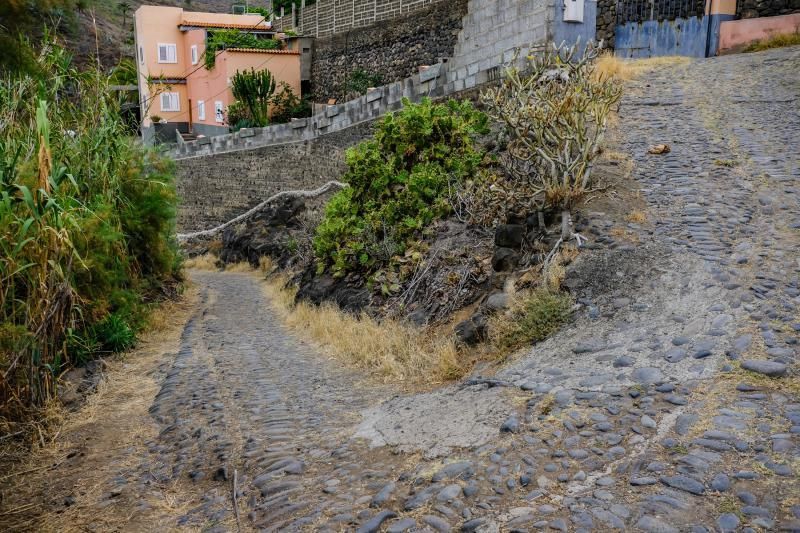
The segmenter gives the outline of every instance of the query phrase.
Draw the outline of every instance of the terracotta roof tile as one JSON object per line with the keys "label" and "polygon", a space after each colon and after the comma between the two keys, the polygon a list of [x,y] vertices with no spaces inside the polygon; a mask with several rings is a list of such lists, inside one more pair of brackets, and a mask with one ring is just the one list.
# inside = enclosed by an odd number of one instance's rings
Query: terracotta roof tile
{"label": "terracotta roof tile", "polygon": [[286,50],[266,49],[244,48],[227,48],[226,50],[230,52],[242,52],[265,53],[277,54],[292,55],[300,55],[300,50]]}
{"label": "terracotta roof tile", "polygon": [[188,26],[197,27],[214,28],[237,29],[266,30],[271,30],[272,26],[269,24],[261,24],[256,25],[248,24],[223,23],[196,21],[184,21],[178,26]]}

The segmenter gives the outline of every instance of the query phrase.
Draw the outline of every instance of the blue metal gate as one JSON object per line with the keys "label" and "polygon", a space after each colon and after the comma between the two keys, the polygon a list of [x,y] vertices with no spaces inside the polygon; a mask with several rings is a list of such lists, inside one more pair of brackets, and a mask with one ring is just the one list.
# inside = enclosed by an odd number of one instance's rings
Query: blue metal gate
{"label": "blue metal gate", "polygon": [[709,17],[705,15],[705,0],[618,0],[616,14],[615,41],[615,54],[626,58],[643,58],[670,55],[680,55],[698,57],[706,57],[709,53]]}

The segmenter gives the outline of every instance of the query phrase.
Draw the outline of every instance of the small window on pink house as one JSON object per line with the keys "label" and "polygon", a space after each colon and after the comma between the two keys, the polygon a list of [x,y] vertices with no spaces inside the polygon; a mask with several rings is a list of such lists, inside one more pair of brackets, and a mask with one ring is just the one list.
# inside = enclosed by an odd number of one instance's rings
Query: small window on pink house
{"label": "small window on pink house", "polygon": [[158,45],[158,63],[177,63],[177,45],[169,43],[165,44],[160,42]]}
{"label": "small window on pink house", "polygon": [[197,45],[192,45],[190,51],[191,49],[191,61],[192,65],[196,65],[198,62],[198,49]]}
{"label": "small window on pink house", "polygon": [[224,123],[224,105],[222,101],[215,101],[215,121],[219,123]]}
{"label": "small window on pink house", "polygon": [[180,102],[179,93],[175,92],[165,92],[160,95],[161,101],[161,112],[176,112],[180,111]]}
{"label": "small window on pink house", "polygon": [[205,110],[205,103],[203,100],[199,100],[198,103],[198,119],[200,120],[204,120],[206,119]]}

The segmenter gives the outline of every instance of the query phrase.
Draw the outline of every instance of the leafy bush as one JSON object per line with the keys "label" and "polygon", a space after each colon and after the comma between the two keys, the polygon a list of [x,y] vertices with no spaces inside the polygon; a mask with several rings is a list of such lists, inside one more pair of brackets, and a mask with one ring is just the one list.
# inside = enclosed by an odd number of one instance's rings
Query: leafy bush
{"label": "leafy bush", "polygon": [[417,237],[432,221],[449,213],[451,208],[447,198],[448,188],[473,175],[483,159],[483,153],[475,145],[475,137],[488,132],[486,116],[474,109],[471,103],[452,100],[445,104],[435,104],[425,98],[420,104],[413,104],[405,99],[402,111],[386,115],[378,125],[374,137],[348,150],[345,158],[349,168],[343,179],[350,186],[335,195],[328,204],[324,217],[317,229],[314,246],[321,270],[331,267],[337,276],[356,270],[373,271],[393,256],[404,253],[410,241]]}
{"label": "leafy bush", "polygon": [[518,297],[512,306],[509,313],[492,317],[489,326],[489,334],[493,342],[497,347],[505,349],[512,349],[542,341],[558,330],[570,318],[572,303],[570,297],[564,293],[543,289],[539,289]]}
{"label": "leafy bush", "polygon": [[311,105],[306,99],[302,99],[294,94],[290,86],[285,82],[281,82],[281,90],[273,95],[271,102],[273,109],[270,119],[272,123],[287,123],[293,118],[301,118],[311,116]]}
{"label": "leafy bush", "polygon": [[0,76],[0,415],[18,415],[28,406],[43,403],[55,393],[55,378],[63,369],[103,351],[128,348],[145,321],[149,304],[160,298],[178,279],[181,264],[173,237],[176,200],[172,164],[147,150],[127,136],[117,97],[107,90],[107,79],[97,71],[81,74],[70,68],[69,55],[49,42],[38,63],[44,77]]}
{"label": "leafy bush", "polygon": [[247,6],[245,12],[252,14],[259,14],[267,20],[269,20],[272,15],[269,9],[264,7],[252,6]]}
{"label": "leafy bush", "polygon": [[366,94],[368,89],[371,87],[379,87],[382,83],[382,77],[378,74],[371,74],[363,69],[358,68],[351,72],[347,80],[346,89],[349,92],[354,92],[360,94]]}
{"label": "leafy bush", "polygon": [[127,321],[120,313],[112,313],[99,323],[93,329],[94,337],[103,349],[113,352],[117,352],[125,350],[133,346],[136,340],[136,334]]}
{"label": "leafy bush", "polygon": [[236,30],[217,30],[209,33],[204,54],[204,59],[207,70],[214,68],[217,53],[221,50],[228,48],[249,48],[269,50],[281,49],[282,45],[281,41],[269,38],[260,38],[254,34]]}

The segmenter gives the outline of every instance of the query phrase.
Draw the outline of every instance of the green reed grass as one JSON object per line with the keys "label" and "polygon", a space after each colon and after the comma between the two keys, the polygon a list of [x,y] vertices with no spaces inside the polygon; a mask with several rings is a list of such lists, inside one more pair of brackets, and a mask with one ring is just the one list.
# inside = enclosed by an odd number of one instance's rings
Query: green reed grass
{"label": "green reed grass", "polygon": [[4,73],[0,78],[0,418],[13,419],[23,416],[31,407],[42,405],[56,394],[57,376],[73,365],[103,353],[126,349],[135,342],[135,332],[145,324],[148,306],[176,287],[181,267],[174,239],[175,196],[171,163],[139,146],[120,117],[118,98],[108,90],[108,79],[98,71],[79,72],[71,67],[69,55],[58,46],[46,43],[38,57],[40,77]]}

